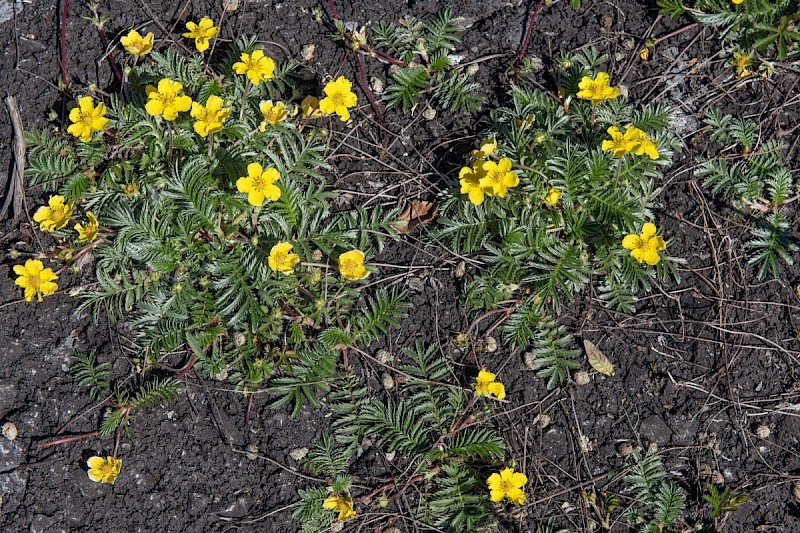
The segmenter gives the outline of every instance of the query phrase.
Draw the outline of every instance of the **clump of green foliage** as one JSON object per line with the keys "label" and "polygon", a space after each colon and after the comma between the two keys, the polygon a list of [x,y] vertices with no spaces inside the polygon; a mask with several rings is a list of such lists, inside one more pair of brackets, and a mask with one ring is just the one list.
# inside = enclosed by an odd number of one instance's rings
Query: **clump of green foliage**
{"label": "clump of green foliage", "polygon": [[701,24],[717,29],[723,41],[730,43],[738,52],[755,53],[762,59],[764,69],[771,70],[770,61],[775,59],[784,61],[798,54],[798,45],[800,45],[800,34],[797,30],[800,19],[800,4],[794,0],[765,1],[759,0],[744,0],[738,3],[727,0],[702,0],[687,2],[680,0],[659,0],[662,14],[666,14],[675,18],[687,12]]}
{"label": "clump of green foliage", "polygon": [[[73,210],[73,220],[93,213],[99,227],[91,240],[82,242],[71,224],[54,231],[57,255],[76,267],[94,262],[97,282],[80,291],[81,309],[90,309],[97,320],[104,313],[110,322],[125,321],[141,354],[137,362],[146,374],[175,352],[188,354],[188,367],[193,363],[205,376],[231,379],[242,394],[268,387],[277,406],[291,404],[296,412],[305,400],[316,405],[315,391],[327,389],[341,344],[317,342],[320,334],[335,326],[346,333],[342,342],[367,344],[396,323],[403,314],[403,294],[379,289],[369,296],[359,290],[362,283],[340,276],[336,261],[342,253],[357,249],[369,256],[391,235],[395,215],[380,208],[332,211],[333,194],[326,186],[325,136],[312,120],[292,113],[295,73],[293,64],[278,63],[271,78],[253,86],[246,76],[233,74],[232,64],[258,49],[255,37],[239,37],[213,71],[200,54],[185,56],[172,49],[152,53],[127,68],[123,92],[107,97],[107,126],[86,143],[51,128],[28,133],[28,183],[62,195]],[[181,83],[186,95],[201,106],[218,96],[230,112],[219,131],[203,137],[193,128],[195,119],[184,111],[171,122],[146,110],[148,95],[164,79]],[[254,205],[236,184],[255,162],[278,171],[279,198]],[[279,271],[270,265],[271,252],[277,243],[290,243],[299,262]],[[284,98],[284,118],[269,124],[259,102]],[[121,397],[117,404],[131,403]]]}
{"label": "clump of green foliage", "polygon": [[400,66],[392,74],[395,83],[386,88],[384,98],[388,107],[399,107],[405,112],[416,106],[424,95],[430,95],[431,100],[447,110],[465,112],[479,109],[483,98],[476,92],[481,86],[457,67],[461,59],[454,53],[461,42],[460,35],[465,29],[463,17],[454,16],[450,8],[447,8],[423,22],[413,17],[406,17],[397,23],[381,21],[369,26],[372,36],[369,42],[374,45],[373,52],[394,59],[395,67]]}
{"label": "clump of green foliage", "polygon": [[[438,345],[427,346],[418,341],[414,348],[405,349],[406,364],[399,365],[397,397],[382,398],[370,393],[362,377],[351,368],[343,367],[341,381],[331,394],[331,409],[337,414],[332,423],[332,431],[315,444],[305,460],[305,466],[315,473],[324,475],[332,481],[330,488],[310,487],[299,491],[300,499],[295,506],[293,515],[303,523],[303,533],[323,531],[337,518],[336,512],[322,508],[324,500],[334,493],[353,500],[357,519],[367,504],[376,512],[391,505],[392,500],[403,495],[411,499],[414,525],[425,524],[451,532],[469,532],[481,530],[493,522],[495,511],[490,500],[485,478],[505,458],[504,440],[490,427],[481,421],[482,405],[472,393],[458,384],[452,359],[440,353]],[[395,467],[390,475],[392,483],[380,482],[376,489],[360,497],[350,494],[352,478],[349,472],[354,460],[364,452],[364,438],[369,438],[374,449],[387,456]]]}
{"label": "clump of green foliage", "polygon": [[[476,254],[481,265],[465,285],[466,302],[475,310],[503,310],[507,318],[500,329],[509,345],[523,350],[532,345],[538,370],[551,388],[564,382],[570,369],[578,366],[571,336],[556,321],[565,301],[572,301],[588,284],[605,305],[623,312],[634,312],[637,292],[649,290],[653,281],[677,275],[674,265],[677,260],[663,253],[654,267],[637,261],[621,244],[626,234],[638,234],[646,221],[653,220],[659,181],[671,160],[676,140],[667,130],[671,111],[662,104],[649,104],[636,108],[621,96],[595,104],[575,97],[582,79],[596,75],[599,67],[607,58],[591,50],[584,55],[563,54],[558,61],[556,75],[563,98],[522,84],[511,88],[511,106],[491,110],[482,135],[485,143],[497,142],[491,157],[510,162],[519,182],[509,186],[507,194],[473,198],[458,194],[477,189],[464,180],[473,170],[462,168],[461,189],[445,190],[436,237],[449,248],[461,254]],[[645,132],[657,149],[657,159],[630,153],[618,158],[601,148],[611,127],[622,129],[633,126]],[[483,154],[473,155],[477,167]]]}
{"label": "clump of green foliage", "polygon": [[100,426],[100,436],[108,436],[116,432],[129,429],[129,425],[136,412],[143,409],[153,408],[163,403],[176,399],[184,387],[182,382],[170,377],[147,377],[138,375],[132,379],[127,379],[116,382],[111,379],[111,363],[98,361],[95,351],[88,354],[77,353],[72,356],[73,362],[70,370],[78,386],[86,389],[91,399],[97,402],[106,403],[109,407]]}
{"label": "clump of green foliage", "polygon": [[717,107],[708,111],[704,123],[712,141],[722,144],[716,148],[712,148],[695,172],[697,176],[703,178],[703,186],[732,202],[733,206],[751,219],[751,239],[743,245],[752,255],[747,262],[757,268],[758,277],[761,281],[769,274],[774,278],[779,278],[781,262],[793,265],[792,253],[798,250],[797,244],[792,241],[787,213],[791,202],[796,201],[796,193],[792,174],[784,160],[785,146],[777,139],[762,139],[757,125],[754,121],[723,114]]}

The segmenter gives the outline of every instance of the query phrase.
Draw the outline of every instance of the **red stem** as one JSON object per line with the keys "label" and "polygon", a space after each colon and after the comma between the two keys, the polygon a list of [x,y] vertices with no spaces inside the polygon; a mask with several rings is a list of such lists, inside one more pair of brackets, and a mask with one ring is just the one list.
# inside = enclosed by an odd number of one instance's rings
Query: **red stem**
{"label": "red stem", "polygon": [[54,441],[49,442],[40,444],[37,447],[38,451],[55,445],[62,444],[87,438],[93,437],[99,435],[99,431],[93,431],[93,432],[61,438]]}
{"label": "red stem", "polygon": [[[107,54],[108,61],[111,66],[118,81],[122,84],[122,73],[120,68],[113,55],[113,51],[109,51]],[[104,30],[102,26],[97,26],[99,37],[100,35],[101,42],[104,49],[108,49],[109,43]]]}
{"label": "red stem", "polygon": [[520,49],[514,64],[513,78],[516,82],[519,66],[523,59],[528,47],[532,33],[532,29],[536,18],[545,0],[539,0],[539,1],[529,21],[523,41]]}
{"label": "red stem", "polygon": [[177,375],[175,379],[179,380],[184,378],[197,362],[198,358],[193,354],[184,366]]}
{"label": "red stem", "polygon": [[65,89],[68,83],[68,78],[66,64],[66,37],[67,15],[67,11],[69,3],[69,0],[62,0],[61,27],[60,41],[61,63],[61,77],[63,88]]}

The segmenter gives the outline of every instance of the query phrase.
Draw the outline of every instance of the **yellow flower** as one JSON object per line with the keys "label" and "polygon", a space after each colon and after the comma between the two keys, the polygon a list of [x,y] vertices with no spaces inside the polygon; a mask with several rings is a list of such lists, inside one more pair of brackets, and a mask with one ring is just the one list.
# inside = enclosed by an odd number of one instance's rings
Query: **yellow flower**
{"label": "yellow flower", "polygon": [[655,143],[647,137],[646,133],[638,128],[631,126],[625,131],[624,138],[628,152],[637,155],[642,155],[646,153],[652,160],[658,159],[659,155]]}
{"label": "yellow flower", "polygon": [[615,126],[612,126],[607,129],[608,134],[612,137],[611,140],[602,140],[601,150],[612,152],[613,157],[618,158],[628,153],[628,143],[623,133]]}
{"label": "yellow flower", "polygon": [[40,230],[50,232],[63,228],[67,223],[72,213],[72,203],[65,204],[65,197],[58,195],[49,197],[48,206],[43,206],[38,209],[34,215],[33,220],[40,224]]}
{"label": "yellow flower", "polygon": [[300,105],[304,118],[315,118],[323,115],[319,108],[319,99],[310,95],[305,97],[302,101]]}
{"label": "yellow flower", "polygon": [[281,191],[274,183],[280,179],[280,175],[277,169],[271,167],[264,170],[261,164],[257,163],[250,163],[247,168],[248,172],[248,177],[240,177],[237,181],[237,189],[241,192],[248,194],[248,202],[254,206],[262,206],[266,198],[272,201],[277,201],[281,195]]}
{"label": "yellow flower", "polygon": [[192,98],[183,94],[183,85],[179,82],[164,78],[159,81],[157,88],[151,85],[146,86],[146,92],[148,100],[145,106],[146,111],[151,115],[156,116],[162,116],[166,120],[171,121],[176,119],[179,112],[189,111],[192,106]]}
{"label": "yellow flower", "polygon": [[95,482],[113,484],[120,473],[121,467],[121,459],[117,459],[111,456],[102,457],[98,456],[94,456],[87,459],[88,471],[88,475],[91,480]]}
{"label": "yellow flower", "polygon": [[657,230],[656,226],[651,223],[644,223],[641,235],[631,234],[626,235],[622,242],[622,247],[631,251],[631,255],[640,263],[645,262],[649,265],[654,266],[662,259],[658,252],[666,249],[666,245],[663,237],[655,235]]}
{"label": "yellow flower", "polygon": [[334,113],[338,115],[342,121],[347,121],[350,117],[349,109],[357,105],[357,97],[352,91],[352,83],[342,76],[333,81],[329,82],[325,85],[324,90],[326,97],[319,102],[320,111],[324,114],[329,115]]}
{"label": "yellow flower", "polygon": [[733,4],[738,5],[744,2],[744,0],[731,0]]}
{"label": "yellow flower", "polygon": [[219,34],[220,28],[215,26],[211,18],[203,17],[199,23],[189,22],[185,25],[188,32],[181,34],[185,37],[194,39],[196,48],[201,53],[208,49],[209,45],[209,40]]}
{"label": "yellow flower", "polygon": [[356,249],[341,254],[338,259],[339,270],[342,276],[349,280],[359,280],[368,276],[369,272],[364,266],[365,254],[361,251]]}
{"label": "yellow flower", "polygon": [[594,80],[585,75],[579,83],[579,91],[576,96],[581,99],[590,100],[593,106],[603,101],[613,99],[619,96],[619,88],[609,86],[609,75],[604,72],[599,72]]}
{"label": "yellow flower", "polygon": [[152,51],[154,33],[150,33],[143,37],[134,28],[125,36],[121,37],[120,41],[125,50],[129,53],[137,57],[145,56]]}
{"label": "yellow flower", "polygon": [[126,184],[120,184],[121,189],[125,196],[129,198],[139,196],[140,189],[138,183],[130,183]]}
{"label": "yellow flower", "polygon": [[496,375],[488,371],[484,368],[479,372],[474,386],[476,396],[482,396],[489,397],[493,396],[502,401],[506,396],[504,386],[502,383],[495,381]]}
{"label": "yellow flower", "polygon": [[293,250],[293,245],[287,242],[279,242],[272,247],[268,259],[268,264],[271,269],[276,272],[282,272],[286,274],[293,272],[293,268],[300,260],[299,255],[290,252]]}
{"label": "yellow flower", "polygon": [[545,195],[544,202],[548,205],[552,207],[556,207],[558,203],[562,193],[558,189],[554,188],[550,188]]}
{"label": "yellow flower", "polygon": [[86,241],[87,243],[91,243],[96,239],[99,228],[98,220],[91,211],[87,211],[86,213],[88,220],[86,226],[79,224],[75,224],[75,230],[79,233],[77,241]]}
{"label": "yellow flower", "polygon": [[58,289],[58,285],[54,282],[59,277],[49,268],[44,268],[43,263],[38,260],[34,260],[28,259],[24,265],[14,265],[13,272],[19,276],[15,281],[16,285],[24,289],[24,293],[26,301],[31,301],[35,295],[40,303],[43,296],[48,296],[53,294]]}
{"label": "yellow flower", "polygon": [[490,500],[493,502],[499,502],[506,498],[514,504],[519,505],[523,504],[526,499],[525,494],[521,488],[526,485],[528,480],[526,475],[519,472],[515,472],[513,468],[506,468],[497,473],[493,473],[487,480],[487,484],[490,491]]}
{"label": "yellow flower", "polygon": [[272,100],[261,101],[259,106],[260,110],[264,116],[264,121],[260,122],[259,129],[261,131],[266,131],[266,124],[273,125],[273,126],[287,118],[288,112],[283,102],[278,102],[274,104]]}
{"label": "yellow flower", "polygon": [[197,102],[192,102],[191,111],[191,116],[198,121],[194,123],[194,129],[197,134],[204,138],[211,134],[221,130],[223,122],[226,120],[230,113],[230,108],[223,108],[224,103],[223,99],[215,95],[210,95],[205,106]]}
{"label": "yellow flower", "polygon": [[263,51],[259,49],[252,52],[252,54],[242,53],[240,57],[241,61],[233,64],[233,70],[238,74],[245,74],[253,85],[259,85],[261,81],[265,81],[274,77],[275,62],[272,58],[265,56]]}
{"label": "yellow flower", "polygon": [[347,496],[341,496],[333,495],[324,500],[323,504],[323,508],[333,510],[338,510],[339,514],[336,520],[345,521],[355,517],[356,513],[353,508],[353,501],[351,497]]}
{"label": "yellow flower", "polygon": [[492,139],[488,139],[481,142],[480,147],[478,150],[473,151],[471,155],[474,160],[484,160],[491,156],[497,148],[497,144],[496,140]]}
{"label": "yellow flower", "polygon": [[486,194],[492,196],[505,197],[509,188],[519,185],[519,178],[517,174],[511,171],[511,161],[507,158],[502,158],[496,163],[492,161],[479,162],[483,174],[480,179],[480,185]]}
{"label": "yellow flower", "polygon": [[67,129],[68,132],[83,142],[89,142],[92,138],[93,131],[101,131],[107,126],[109,119],[105,117],[106,111],[105,105],[100,101],[95,108],[93,98],[89,96],[85,96],[78,99],[77,106],[70,111],[69,118],[73,123]]}
{"label": "yellow flower", "polygon": [[481,205],[485,198],[485,193],[480,184],[480,180],[482,176],[482,170],[477,168],[463,167],[459,174],[459,178],[461,187],[460,192],[463,194],[468,194],[470,202],[476,205]]}
{"label": "yellow flower", "polygon": [[731,64],[736,67],[738,76],[738,78],[743,78],[748,76],[752,74],[752,71],[748,68],[750,67],[752,54],[745,52],[735,52],[731,61]]}

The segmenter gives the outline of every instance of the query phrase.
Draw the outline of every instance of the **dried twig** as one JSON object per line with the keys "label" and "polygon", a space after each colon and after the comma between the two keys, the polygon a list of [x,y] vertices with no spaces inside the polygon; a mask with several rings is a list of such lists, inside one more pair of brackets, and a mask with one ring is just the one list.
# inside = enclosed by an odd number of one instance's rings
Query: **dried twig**
{"label": "dried twig", "polygon": [[0,211],[0,221],[5,217],[9,206],[13,204],[13,222],[17,223],[22,215],[23,211],[24,189],[24,184],[23,177],[26,164],[26,146],[24,138],[24,133],[21,116],[18,107],[16,97],[10,95],[5,98],[5,103],[10,117],[14,135],[13,154],[14,152],[14,165],[9,175],[8,185],[6,198]]}

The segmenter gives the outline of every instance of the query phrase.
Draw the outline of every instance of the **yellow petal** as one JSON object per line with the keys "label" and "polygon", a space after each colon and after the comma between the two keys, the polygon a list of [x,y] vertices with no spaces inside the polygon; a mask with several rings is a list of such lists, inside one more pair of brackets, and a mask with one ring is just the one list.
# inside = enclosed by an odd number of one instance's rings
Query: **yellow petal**
{"label": "yellow petal", "polygon": [[642,232],[641,236],[642,240],[646,240],[651,237],[655,235],[657,230],[656,226],[652,223],[649,222],[644,224],[642,228]]}
{"label": "yellow petal", "polygon": [[638,235],[634,234],[627,234],[623,239],[622,243],[622,247],[629,250],[634,250],[640,247],[642,243],[641,239]]}

